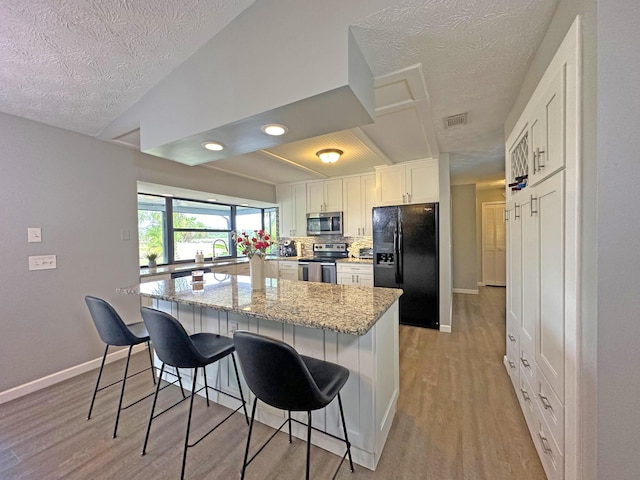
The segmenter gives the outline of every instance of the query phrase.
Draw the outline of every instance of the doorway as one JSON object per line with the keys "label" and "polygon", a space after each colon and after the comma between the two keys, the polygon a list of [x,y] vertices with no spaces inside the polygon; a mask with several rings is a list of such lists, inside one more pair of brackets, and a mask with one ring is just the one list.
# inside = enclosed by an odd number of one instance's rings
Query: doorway
{"label": "doorway", "polygon": [[493,286],[506,286],[506,267],[505,232],[506,232],[504,220],[505,202],[487,202],[482,204],[482,277],[484,285]]}

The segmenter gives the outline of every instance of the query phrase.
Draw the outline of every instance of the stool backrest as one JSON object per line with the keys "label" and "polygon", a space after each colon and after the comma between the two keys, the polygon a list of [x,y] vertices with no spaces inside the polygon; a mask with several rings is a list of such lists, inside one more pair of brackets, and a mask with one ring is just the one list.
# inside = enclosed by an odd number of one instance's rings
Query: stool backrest
{"label": "stool backrest", "polygon": [[147,307],[142,307],[141,312],[144,323],[148,331],[156,353],[161,361],[168,365],[181,368],[191,368],[200,367],[207,363],[206,358],[202,356],[193,343],[193,342],[180,322],[168,313]]}
{"label": "stool backrest", "polygon": [[127,326],[112,306],[104,300],[93,296],[85,296],[85,301],[87,305],[94,323],[101,339],[106,345],[121,346],[134,345],[140,343],[140,339],[131,333]]}
{"label": "stool backrest", "polygon": [[323,407],[327,401],[326,397],[319,390],[308,369],[297,351],[289,345],[278,340],[250,332],[242,331],[235,331],[234,336],[234,343],[244,377],[251,391],[262,401],[276,408],[294,411],[308,411]]}

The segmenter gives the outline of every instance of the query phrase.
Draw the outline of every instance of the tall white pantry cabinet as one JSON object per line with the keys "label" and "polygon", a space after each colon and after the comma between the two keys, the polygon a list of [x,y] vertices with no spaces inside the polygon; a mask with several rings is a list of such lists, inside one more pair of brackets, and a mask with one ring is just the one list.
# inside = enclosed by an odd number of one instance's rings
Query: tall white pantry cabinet
{"label": "tall white pantry cabinet", "polygon": [[579,473],[578,344],[578,271],[577,260],[579,253],[578,220],[579,216],[580,64],[580,16],[574,22],[509,136],[506,145],[506,172],[508,184],[520,183],[521,189],[513,191],[507,186],[507,207],[505,213],[507,236],[507,312],[505,364],[545,471],[550,480],[579,480]]}

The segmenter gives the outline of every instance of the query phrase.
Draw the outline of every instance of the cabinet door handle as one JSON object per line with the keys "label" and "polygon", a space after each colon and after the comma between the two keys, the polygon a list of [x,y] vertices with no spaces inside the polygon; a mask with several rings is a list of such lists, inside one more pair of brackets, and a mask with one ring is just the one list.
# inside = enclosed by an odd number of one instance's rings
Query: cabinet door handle
{"label": "cabinet door handle", "polygon": [[507,222],[509,218],[508,217],[508,211],[506,210],[504,210],[503,217],[503,221],[506,222]]}
{"label": "cabinet door handle", "polygon": [[530,397],[528,393],[525,389],[521,388],[521,390],[523,397],[526,401],[530,401]]}
{"label": "cabinet door handle", "polygon": [[537,171],[536,165],[537,149],[533,153],[533,173],[534,175]]}
{"label": "cabinet door handle", "polygon": [[546,453],[548,454],[552,452],[552,450],[549,446],[548,439],[545,437],[539,432],[538,431],[538,435],[541,441],[543,448],[544,453]]}
{"label": "cabinet door handle", "polygon": [[532,216],[539,213],[537,209],[537,205],[536,204],[536,209],[534,209],[534,201],[537,202],[538,200],[536,196],[535,198],[532,194],[530,197],[530,216]]}
{"label": "cabinet door handle", "polygon": [[547,397],[542,395],[541,393],[538,393],[538,395],[545,409],[549,409],[553,410],[552,406],[549,401]]}
{"label": "cabinet door handle", "polygon": [[405,198],[405,194],[403,194],[402,197],[402,203],[406,203]]}
{"label": "cabinet door handle", "polygon": [[409,193],[407,193],[407,203],[410,203],[411,201],[411,194]]}
{"label": "cabinet door handle", "polygon": [[526,358],[520,357],[521,362],[525,367],[530,368],[530,364]]}
{"label": "cabinet door handle", "polygon": [[514,207],[515,219],[519,219],[520,217],[519,210],[520,206],[517,204],[516,203]]}
{"label": "cabinet door handle", "polygon": [[[542,150],[538,148],[536,148],[537,157],[538,163],[538,172],[546,166],[541,162],[541,157],[545,154],[545,150]],[[535,159],[535,154],[534,157]]]}
{"label": "cabinet door handle", "polygon": [[508,337],[511,342],[515,342],[516,341],[515,337],[511,334],[509,334]]}
{"label": "cabinet door handle", "polygon": [[513,361],[509,360],[509,362],[508,362],[511,368],[513,369],[517,366],[516,365]]}

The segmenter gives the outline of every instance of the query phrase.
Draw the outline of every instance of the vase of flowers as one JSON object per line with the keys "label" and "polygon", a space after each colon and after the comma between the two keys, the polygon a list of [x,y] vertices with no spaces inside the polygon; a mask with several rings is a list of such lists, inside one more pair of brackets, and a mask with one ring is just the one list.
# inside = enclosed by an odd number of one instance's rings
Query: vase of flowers
{"label": "vase of flowers", "polygon": [[249,258],[251,282],[251,288],[254,290],[261,290],[265,288],[266,269],[265,262],[266,252],[269,247],[275,243],[273,239],[267,233],[262,230],[255,230],[251,233],[246,232],[234,233],[234,239],[240,252]]}

